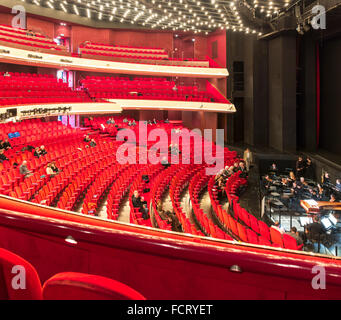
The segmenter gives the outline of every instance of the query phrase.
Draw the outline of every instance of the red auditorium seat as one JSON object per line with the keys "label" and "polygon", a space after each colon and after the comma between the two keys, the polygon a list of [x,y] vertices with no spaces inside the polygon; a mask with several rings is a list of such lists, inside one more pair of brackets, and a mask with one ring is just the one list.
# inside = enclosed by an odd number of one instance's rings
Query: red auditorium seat
{"label": "red auditorium seat", "polygon": [[[22,258],[4,249],[0,249],[0,300],[41,300],[42,296],[41,283],[38,275],[34,267],[28,262]],[[25,271],[25,283],[26,289],[14,289],[12,285],[12,280],[17,283],[14,278],[21,273],[12,268],[15,266],[23,266]]]}
{"label": "red auditorium seat", "polygon": [[264,238],[268,240],[270,240],[270,232],[269,228],[263,221],[259,220],[258,223],[260,231],[260,235]]}
{"label": "red auditorium seat", "polygon": [[272,243],[276,246],[284,247],[283,246],[283,240],[282,235],[279,231],[274,228],[271,227],[270,230],[270,234]]}
{"label": "red auditorium seat", "polygon": [[46,281],[43,287],[43,294],[44,300],[146,300],[146,298],[130,287],[120,282],[101,276],[69,272],[64,273],[59,273]]}
{"label": "red auditorium seat", "polygon": [[295,238],[287,234],[283,234],[283,239],[284,247],[288,249],[297,250],[301,250],[303,248],[303,244],[302,244],[298,246]]}

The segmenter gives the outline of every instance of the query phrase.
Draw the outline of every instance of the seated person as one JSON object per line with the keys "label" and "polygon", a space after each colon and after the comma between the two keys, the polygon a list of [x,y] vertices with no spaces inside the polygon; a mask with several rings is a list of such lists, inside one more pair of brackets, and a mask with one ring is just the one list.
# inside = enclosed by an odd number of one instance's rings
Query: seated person
{"label": "seated person", "polygon": [[57,175],[59,173],[59,169],[56,166],[54,162],[47,164],[46,173],[47,175],[52,177],[53,176]]}
{"label": "seated person", "polygon": [[166,212],[166,213],[170,218],[171,219],[172,231],[178,232],[182,232],[182,227],[179,221],[177,216],[173,213],[169,211]]}
{"label": "seated person", "polygon": [[43,144],[40,148],[40,154],[42,155],[46,155],[47,153],[47,152],[44,145]]}
{"label": "seated person", "polygon": [[341,180],[340,179],[336,179],[336,182],[335,186],[337,191],[341,192]]}
{"label": "seated person", "polygon": [[41,156],[40,148],[38,147],[36,147],[34,152],[34,156],[38,158]]}
{"label": "seated person", "polygon": [[164,122],[165,123],[169,123],[168,117]]}
{"label": "seated person", "polygon": [[91,147],[96,147],[97,145],[94,139],[91,139],[90,144]]}
{"label": "seated person", "polygon": [[12,147],[10,143],[7,138],[6,138],[4,142],[3,141],[0,147],[0,148],[5,150],[12,149]]}
{"label": "seated person", "polygon": [[293,227],[289,230],[291,231],[286,233],[296,239],[297,244],[299,247],[302,243],[303,245],[303,241],[301,237],[298,232],[296,227]]}
{"label": "seated person", "polygon": [[8,161],[9,159],[4,153],[4,149],[0,149],[0,162],[2,163],[4,161]]}
{"label": "seated person", "polygon": [[332,194],[331,193],[329,202],[336,202],[336,198],[334,194]]}
{"label": "seated person", "polygon": [[235,162],[233,166],[233,171],[234,173],[238,172],[240,168],[239,167],[239,163],[237,162]]}
{"label": "seated person", "polygon": [[31,171],[30,171],[27,166],[27,162],[25,159],[20,166],[19,169],[20,174],[26,176],[24,177],[29,177],[31,175]]}
{"label": "seated person", "polygon": [[307,185],[306,181],[305,181],[304,177],[300,177],[300,179],[297,183],[297,187],[301,189],[305,188]]}
{"label": "seated person", "polygon": [[305,233],[306,233],[308,239],[313,240],[319,240],[322,233],[323,235],[324,231],[324,230],[322,226],[319,221],[319,217],[315,216],[313,218],[313,223],[306,225],[305,229]]}
{"label": "seated person", "polygon": [[84,139],[82,140],[85,142],[90,142],[91,140],[89,136],[90,135],[85,135]]}
{"label": "seated person", "polygon": [[138,191],[136,190],[135,190],[132,197],[132,203],[135,209],[136,208],[141,208],[143,204],[147,204],[146,200],[145,202],[144,199],[144,198],[140,196]]}
{"label": "seated person", "polygon": [[139,211],[142,213],[142,217],[144,220],[148,220],[150,218],[149,215],[149,211],[147,207],[147,205],[145,202],[140,209]]}

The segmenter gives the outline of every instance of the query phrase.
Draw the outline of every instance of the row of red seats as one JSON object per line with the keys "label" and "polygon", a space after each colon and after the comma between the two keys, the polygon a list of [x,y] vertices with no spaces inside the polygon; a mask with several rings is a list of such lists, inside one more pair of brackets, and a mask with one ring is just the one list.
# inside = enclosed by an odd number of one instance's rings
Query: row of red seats
{"label": "row of red seats", "polygon": [[220,211],[220,214],[224,220],[226,226],[229,227],[232,232],[239,237],[242,241],[257,244],[284,248],[296,250],[300,250],[302,246],[298,246],[296,240],[288,234],[282,234],[274,228],[269,228],[263,221],[259,220],[240,206],[237,195],[239,186],[245,182],[245,180],[239,177],[240,171],[228,179],[225,189],[230,202],[230,206],[233,210],[234,215],[233,219],[225,210]]}
{"label": "row of red seats", "polygon": [[106,168],[111,166],[115,162],[115,158],[111,151],[107,154],[103,153],[93,162],[79,171],[75,179],[66,187],[61,196],[56,207],[67,210],[72,210],[72,209],[79,199],[79,198],[88,187],[91,186]]}
{"label": "row of red seats", "polygon": [[141,51],[146,51],[150,52],[150,51],[154,52],[165,53],[167,52],[163,49],[161,48],[139,47],[135,47],[118,45],[112,45],[96,43],[87,42],[79,46],[83,48],[88,47],[90,47],[103,48],[107,50],[116,50],[140,52]]}
{"label": "row of red seats", "polygon": [[200,194],[205,188],[210,178],[210,176],[205,175],[205,168],[201,169],[191,180],[189,186],[189,193],[193,209],[193,212],[197,222],[199,224],[206,235],[216,238],[228,240],[233,240],[228,234],[224,232],[216,225],[213,222],[204,212],[200,205]]}
{"label": "row of red seats", "polygon": [[[82,56],[89,55],[91,59],[107,60],[118,61],[127,63],[142,64],[150,64],[180,67],[205,68],[209,67],[208,61],[196,61],[192,60],[188,61],[179,59],[177,60],[173,60],[168,58],[158,57],[157,56],[153,57],[145,57],[136,55],[118,54],[113,53],[99,52],[94,50],[84,49],[79,49]],[[193,64],[193,62],[197,62],[197,64]]]}
{"label": "row of red seats", "polygon": [[181,167],[178,165],[171,165],[170,167],[163,171],[155,178],[151,191],[152,206],[156,222],[159,228],[165,230],[171,230],[172,226],[170,225],[160,217],[160,214],[157,209],[157,204],[160,200],[162,203],[162,199],[166,191],[169,187],[169,185],[173,177]]}
{"label": "row of red seats", "polygon": [[173,207],[175,213],[178,218],[184,232],[196,235],[205,236],[202,232],[196,228],[194,224],[190,222],[180,203],[183,190],[188,186],[190,178],[197,172],[200,170],[200,166],[191,164],[192,165],[183,165],[183,168],[179,171],[177,173],[173,178],[170,184],[169,192]]}
{"label": "row of red seats", "polygon": [[119,208],[125,195],[126,195],[129,190],[129,186],[133,181],[135,177],[139,174],[141,167],[139,169],[137,165],[129,165],[126,169],[122,171],[120,176],[116,179],[109,192],[107,200],[107,215],[108,219],[118,220]]}
{"label": "row of red seats", "polygon": [[72,183],[76,181],[75,183],[80,185],[89,181],[89,176],[94,176],[94,174],[87,176],[84,172],[87,168],[91,167],[96,163],[112,155],[111,154],[109,144],[99,141],[97,146],[90,149],[83,149],[74,154],[74,160],[59,174],[55,178],[50,180],[38,193],[35,197],[33,201],[39,203],[43,203],[47,205],[51,205],[59,194],[67,187]]}
{"label": "row of red seats", "polygon": [[[62,171],[74,160],[73,155],[74,151],[80,146],[79,139],[72,138],[56,145],[59,150],[51,151],[45,156],[38,158],[28,159],[27,165],[29,169],[33,174],[25,179],[21,179],[16,186],[11,185],[7,175],[2,176],[6,184],[3,185],[5,188],[4,194],[10,193],[11,196],[24,200],[30,201],[41,188],[50,181],[51,177],[46,174],[46,165],[54,160],[58,169]],[[49,145],[49,149],[52,149],[52,145]]]}
{"label": "row of red seats", "polygon": [[87,192],[85,196],[82,208],[82,213],[88,215],[95,215],[97,211],[98,206],[98,202],[101,200],[109,186],[114,182],[127,167],[127,165],[121,165],[115,162],[108,167],[104,170],[102,172],[96,179]]}

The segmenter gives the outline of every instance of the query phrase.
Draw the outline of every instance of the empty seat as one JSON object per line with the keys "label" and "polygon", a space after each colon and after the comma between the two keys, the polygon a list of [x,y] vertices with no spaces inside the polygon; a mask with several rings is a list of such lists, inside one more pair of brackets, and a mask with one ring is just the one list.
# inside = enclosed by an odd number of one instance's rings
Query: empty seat
{"label": "empty seat", "polygon": [[43,287],[43,296],[45,300],[147,300],[144,296],[130,287],[122,283],[105,277],[80,273],[67,272],[58,274],[46,281]]}
{"label": "empty seat", "polygon": [[[0,300],[41,300],[42,296],[41,283],[38,275],[34,267],[27,261],[11,252],[4,249],[0,249]],[[12,284],[19,285],[17,289]],[[19,287],[24,284],[26,286],[22,288]],[[16,266],[20,266],[20,268],[13,268]],[[25,278],[20,278],[21,275]]]}

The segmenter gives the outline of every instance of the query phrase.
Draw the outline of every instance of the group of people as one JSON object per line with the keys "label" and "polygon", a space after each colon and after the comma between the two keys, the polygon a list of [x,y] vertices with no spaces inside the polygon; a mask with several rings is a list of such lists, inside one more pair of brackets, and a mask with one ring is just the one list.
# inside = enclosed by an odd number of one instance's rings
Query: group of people
{"label": "group of people", "polygon": [[90,136],[89,135],[85,135],[83,141],[87,143],[88,143],[90,144],[85,147],[96,147],[97,144],[95,140],[90,138]]}
{"label": "group of people", "polygon": [[44,145],[43,145],[39,147],[37,147],[35,148],[34,155],[36,158],[40,158],[40,157],[45,155],[47,154],[47,150],[46,150]]}
{"label": "group of people", "polygon": [[144,197],[139,195],[139,193],[136,189],[133,193],[132,199],[132,203],[134,208],[139,208],[139,212],[143,213],[142,214],[142,218],[145,220],[149,219],[149,210],[147,206],[147,201],[145,201]]}
{"label": "group of people", "polygon": [[270,226],[280,232],[282,234],[286,233],[295,238],[298,246],[300,246],[303,244],[308,244],[308,241],[320,241],[321,237],[325,232],[320,221],[318,216],[314,215],[312,219],[312,222],[306,225],[304,229],[304,232],[298,232],[297,228],[295,226],[291,227],[290,231],[289,232],[285,232],[284,228],[280,225],[279,221],[275,221],[274,225]]}
{"label": "group of people", "polygon": [[244,161],[238,161],[240,162],[236,162],[231,166],[227,166],[219,171],[216,175],[215,178],[215,183],[218,188],[222,190],[225,185],[227,180],[230,176],[239,171],[242,172],[240,176],[246,178],[248,174],[248,170],[246,169],[246,165]]}

